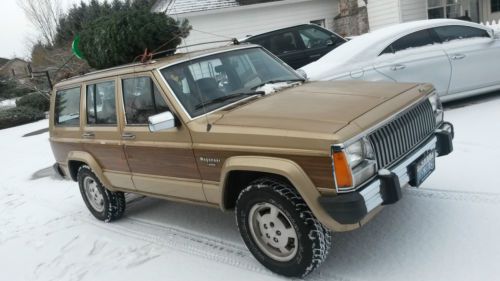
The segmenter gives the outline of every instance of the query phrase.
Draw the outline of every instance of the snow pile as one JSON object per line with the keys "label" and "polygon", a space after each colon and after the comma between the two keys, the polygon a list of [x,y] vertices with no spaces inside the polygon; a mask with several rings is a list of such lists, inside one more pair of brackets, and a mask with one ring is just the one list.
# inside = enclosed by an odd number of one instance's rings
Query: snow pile
{"label": "snow pile", "polygon": [[[255,261],[242,242],[232,213],[221,213],[220,210],[128,195],[125,217],[118,222],[106,224],[96,220],[90,215],[81,199],[76,183],[57,179],[44,172],[54,161],[49,146],[47,133],[22,138],[24,134],[48,127],[47,120],[0,131],[1,178],[0,187],[0,280],[202,280],[220,280],[221,276],[228,276],[236,280],[285,280],[268,271]],[[401,201],[384,209],[373,221],[357,231],[334,234],[332,250],[324,264],[307,279],[315,280],[495,280],[500,274],[500,245],[498,235],[500,231],[500,182],[495,161],[500,157],[500,150],[496,144],[500,134],[499,116],[500,98],[494,96],[491,100],[447,110],[446,118],[456,126],[455,153],[437,160],[437,170],[420,189],[405,190]],[[31,179],[34,173],[41,178]]]}

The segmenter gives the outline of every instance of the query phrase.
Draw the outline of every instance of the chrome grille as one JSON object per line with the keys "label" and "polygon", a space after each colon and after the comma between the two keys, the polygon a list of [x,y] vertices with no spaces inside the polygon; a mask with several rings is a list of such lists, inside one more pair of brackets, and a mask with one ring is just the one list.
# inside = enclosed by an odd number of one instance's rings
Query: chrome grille
{"label": "chrome grille", "polygon": [[435,117],[430,102],[425,100],[375,131],[368,136],[372,144],[376,154],[376,158],[379,169],[386,167],[404,155],[433,132],[436,127]]}

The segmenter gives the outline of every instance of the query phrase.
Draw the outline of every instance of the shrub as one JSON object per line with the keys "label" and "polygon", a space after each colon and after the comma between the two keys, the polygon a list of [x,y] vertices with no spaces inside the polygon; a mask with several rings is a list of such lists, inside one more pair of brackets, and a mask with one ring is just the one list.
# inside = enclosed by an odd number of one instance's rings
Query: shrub
{"label": "shrub", "polygon": [[43,119],[45,116],[44,112],[38,109],[27,107],[18,107],[5,110],[0,110],[0,129],[3,129],[20,125],[32,122]]}
{"label": "shrub", "polygon": [[41,111],[48,111],[49,109],[50,103],[48,97],[41,95],[43,94],[33,93],[35,94],[30,94],[25,96],[21,98],[16,101],[16,106],[21,107],[29,107],[40,110]]}

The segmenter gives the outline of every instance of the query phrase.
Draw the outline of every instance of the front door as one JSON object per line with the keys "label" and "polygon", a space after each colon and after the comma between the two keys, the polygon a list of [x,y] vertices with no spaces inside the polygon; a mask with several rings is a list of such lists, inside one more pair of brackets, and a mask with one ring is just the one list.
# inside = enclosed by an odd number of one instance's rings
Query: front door
{"label": "front door", "polygon": [[491,38],[487,31],[483,29],[466,26],[451,25],[449,26],[438,27],[434,29],[443,42],[443,47],[450,59],[453,73],[451,80],[449,94],[455,94],[478,90],[482,88],[494,86],[498,83],[498,63],[497,59],[500,55],[500,42]]}
{"label": "front door", "polygon": [[171,109],[156,83],[154,77],[149,73],[143,73],[120,77],[120,97],[124,111],[123,119],[124,125],[121,136],[135,187],[138,191],[150,194],[194,200],[202,202],[206,201],[202,188],[202,184],[193,153],[191,138],[188,130],[184,124],[170,130],[161,132],[149,132],[148,117]]}
{"label": "front door", "polygon": [[388,46],[379,56],[376,61],[374,66],[376,70],[397,82],[405,82],[432,83],[439,95],[445,95],[448,90],[451,74],[451,69],[449,59],[439,43],[428,30],[422,30],[407,35],[397,40]]}

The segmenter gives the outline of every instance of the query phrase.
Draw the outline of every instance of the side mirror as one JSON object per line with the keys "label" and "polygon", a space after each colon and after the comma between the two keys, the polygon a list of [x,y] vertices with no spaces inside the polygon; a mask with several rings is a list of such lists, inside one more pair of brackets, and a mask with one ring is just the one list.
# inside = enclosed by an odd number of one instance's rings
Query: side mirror
{"label": "side mirror", "polygon": [[158,132],[168,130],[176,127],[176,122],[175,117],[169,110],[165,112],[148,117],[149,129],[152,132]]}

